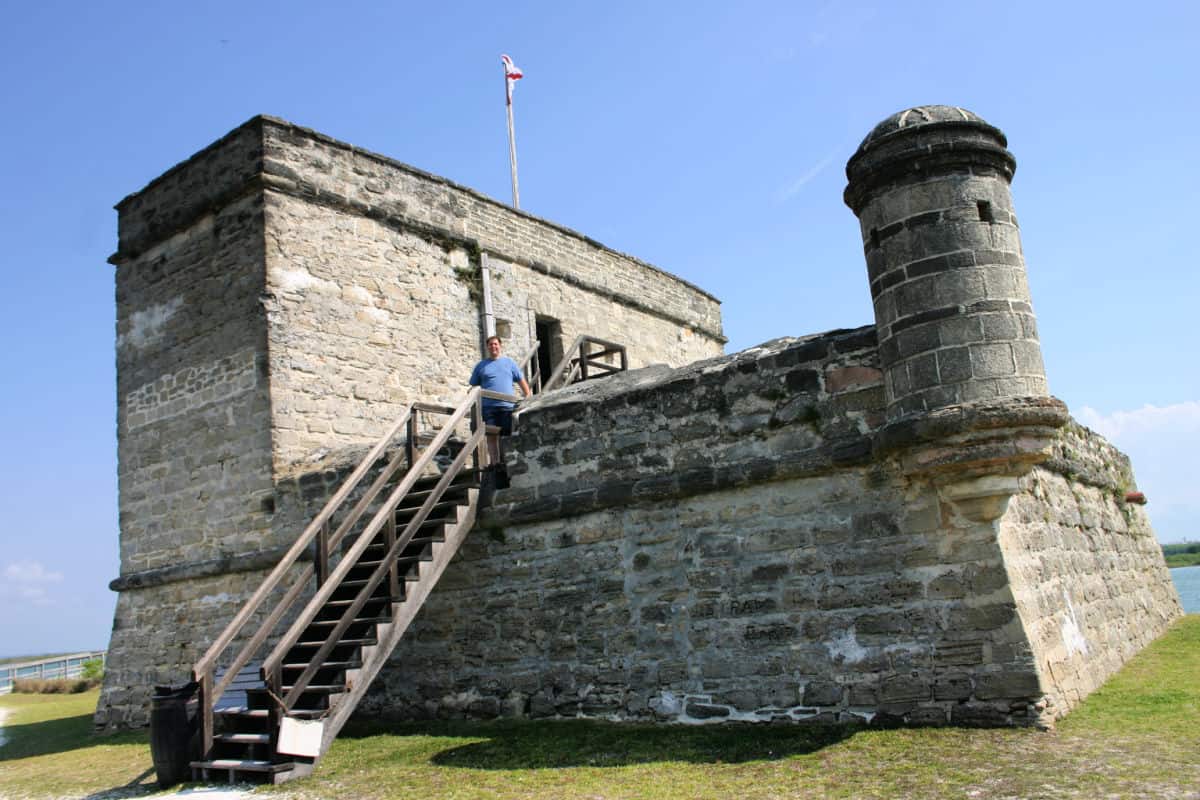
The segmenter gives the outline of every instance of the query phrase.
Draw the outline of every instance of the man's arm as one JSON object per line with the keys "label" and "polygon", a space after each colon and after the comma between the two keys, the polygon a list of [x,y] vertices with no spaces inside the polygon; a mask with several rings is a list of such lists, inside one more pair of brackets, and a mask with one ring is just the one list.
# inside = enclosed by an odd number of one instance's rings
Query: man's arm
{"label": "man's arm", "polygon": [[512,370],[512,379],[518,384],[526,398],[531,397],[531,391],[529,385],[524,376],[520,368],[516,363],[510,359]]}

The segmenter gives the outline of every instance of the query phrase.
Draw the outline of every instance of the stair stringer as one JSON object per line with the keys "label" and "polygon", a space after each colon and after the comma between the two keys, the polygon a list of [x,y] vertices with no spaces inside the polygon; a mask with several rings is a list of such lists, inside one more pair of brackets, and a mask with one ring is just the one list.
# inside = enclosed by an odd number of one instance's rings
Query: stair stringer
{"label": "stair stringer", "polygon": [[420,580],[407,585],[405,601],[392,604],[393,620],[376,626],[378,641],[376,645],[364,647],[362,653],[363,663],[354,676],[347,675],[348,691],[338,697],[336,705],[325,720],[320,751],[324,755],[363,697],[376,676],[385,664],[474,524],[478,502],[478,489],[469,489],[468,503],[457,510],[458,521],[447,525],[444,532],[444,541],[433,544],[433,560],[417,563]]}

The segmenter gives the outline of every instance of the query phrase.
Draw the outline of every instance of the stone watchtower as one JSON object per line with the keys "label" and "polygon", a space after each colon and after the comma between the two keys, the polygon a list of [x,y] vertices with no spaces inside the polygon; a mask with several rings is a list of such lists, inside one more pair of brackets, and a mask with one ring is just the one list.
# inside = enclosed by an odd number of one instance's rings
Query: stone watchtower
{"label": "stone watchtower", "polygon": [[1003,133],[967,110],[948,106],[922,106],[894,114],[875,126],[848,163],[845,200],[860,220],[872,296],[890,421],[956,404],[1007,398],[1048,396],[1048,391],[1009,186],[1016,166]]}
{"label": "stone watchtower", "polygon": [[998,513],[1006,495],[1016,488],[1013,481],[1046,458],[1050,441],[1068,417],[1065,405],[1049,395],[1010,190],[1016,164],[1003,133],[968,110],[950,106],[920,106],[894,114],[874,127],[848,162],[845,201],[860,219],[884,382],[887,421],[878,438],[883,450],[899,450],[907,475],[929,474],[953,496],[975,498],[988,508],[975,509],[989,518]]}

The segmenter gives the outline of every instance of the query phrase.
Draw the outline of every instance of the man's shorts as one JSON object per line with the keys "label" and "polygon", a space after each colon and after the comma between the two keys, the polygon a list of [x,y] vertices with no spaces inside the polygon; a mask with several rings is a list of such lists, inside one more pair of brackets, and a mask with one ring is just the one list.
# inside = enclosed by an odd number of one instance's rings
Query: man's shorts
{"label": "man's shorts", "polygon": [[512,423],[513,409],[506,407],[497,405],[491,406],[485,405],[482,410],[482,413],[485,424],[498,426],[501,430],[501,435],[507,436],[512,434]]}

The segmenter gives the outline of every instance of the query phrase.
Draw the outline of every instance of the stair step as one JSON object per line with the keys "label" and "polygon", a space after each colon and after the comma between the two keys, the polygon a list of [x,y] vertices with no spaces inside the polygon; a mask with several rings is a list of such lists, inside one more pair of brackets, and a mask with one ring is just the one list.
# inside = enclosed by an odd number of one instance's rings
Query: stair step
{"label": "stair step", "polygon": [[[270,713],[268,709],[243,707],[239,709],[225,709],[215,712],[213,712],[221,716],[242,717],[259,719],[269,717]],[[290,716],[296,716],[313,717],[325,714],[325,710],[299,709],[292,709],[288,712]]]}
{"label": "stair step", "polygon": [[227,733],[214,736],[215,741],[234,744],[269,744],[270,740],[270,734],[248,733]]}
{"label": "stair step", "polygon": [[[378,644],[378,639],[373,636],[368,638],[340,639],[337,644],[340,646],[372,646]],[[306,640],[297,643],[293,648],[309,648],[314,649],[318,648],[325,643],[324,640]]]}
{"label": "stair step", "polygon": [[[353,619],[351,624],[360,624],[367,623],[376,624],[390,622],[391,618],[387,616],[374,616],[370,617],[361,617]],[[330,620],[313,620],[308,625],[309,628],[316,627],[332,627],[337,625],[340,620],[334,619]]]}
{"label": "stair step", "polygon": [[[402,510],[419,508],[432,492],[432,487],[425,489],[415,489],[406,494],[400,503],[397,510]],[[479,483],[477,479],[472,479],[468,482],[454,482],[444,490],[442,498],[463,495],[470,489],[478,488]]]}
{"label": "stair step", "polygon": [[[376,561],[368,561],[360,562],[355,568],[359,568],[370,567],[372,572],[373,572],[376,567],[383,563],[381,559]],[[411,566],[417,562],[408,562],[408,565]],[[365,578],[362,582],[365,583]]]}
{"label": "stair step", "polygon": [[[344,608],[349,607],[354,604],[355,600],[353,597],[348,599],[332,599],[325,602],[324,608],[330,608],[335,607]],[[401,602],[405,599],[402,597],[396,598],[385,595],[383,596],[370,596],[367,600],[364,605],[383,602]],[[367,582],[362,580],[361,585]]]}
{"label": "stair step", "polygon": [[[449,499],[451,500],[440,500],[432,506],[429,515],[429,519],[443,518],[455,512],[460,507],[465,504],[465,500]],[[414,516],[424,502],[410,506],[400,505],[396,511],[398,521],[407,521]]]}
{"label": "stair step", "polygon": [[[478,482],[473,470],[469,467],[464,465],[463,470],[451,481],[450,486],[459,486]],[[419,478],[413,485],[414,490],[425,490],[434,487],[441,479],[443,475],[431,475],[431,476]]]}
{"label": "stair step", "polygon": [[[419,561],[431,561],[433,558],[431,548],[426,548],[417,554],[412,554],[402,555],[397,558],[397,563],[411,563]],[[364,558],[375,558],[371,561],[361,561],[355,566],[361,566],[368,563],[379,564],[381,559],[376,557],[371,551],[376,548],[373,546],[368,548],[364,553]],[[366,579],[360,580],[347,580],[342,582],[341,586],[361,586],[366,584]]]}
{"label": "stair step", "polygon": [[241,759],[214,759],[216,760],[191,762],[190,766],[194,769],[210,769],[231,770],[247,772],[274,773],[288,771],[294,769],[294,764],[290,762],[286,763],[274,763],[263,760]]}
{"label": "stair step", "polygon": [[[354,588],[360,588],[368,583],[367,579],[345,580],[339,585],[339,589]],[[398,563],[405,564],[411,564],[419,561],[424,562],[431,561],[433,556],[423,557],[404,558],[398,559]],[[386,582],[381,582],[377,588],[387,589]],[[393,598],[394,603],[404,599],[403,597],[397,600]],[[385,599],[383,596],[377,599]],[[376,599],[373,595],[371,599]],[[381,562],[372,562],[376,564]]]}
{"label": "stair step", "polygon": [[[334,694],[343,693],[347,690],[345,685],[335,684],[315,685],[311,684],[304,688],[302,693],[311,693]],[[284,686],[281,691],[285,695],[292,690],[293,686]]]}
{"label": "stair step", "polygon": [[[340,670],[360,668],[363,663],[359,660],[350,660],[348,661],[326,661],[321,665],[321,669],[336,669]],[[297,662],[295,663],[285,663],[282,667],[283,670],[303,670],[309,666],[309,662]]]}

